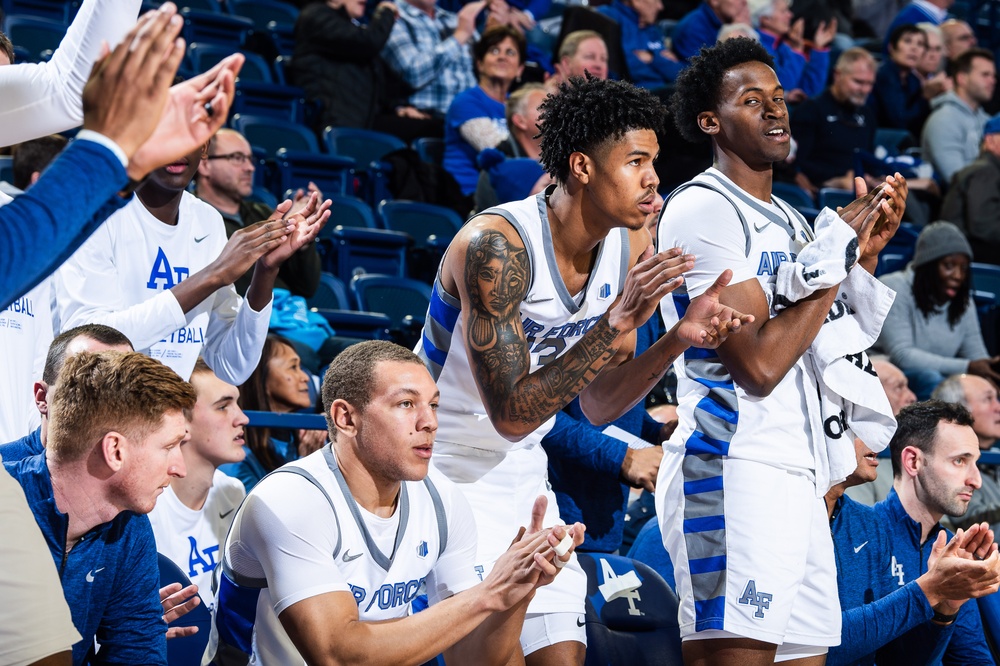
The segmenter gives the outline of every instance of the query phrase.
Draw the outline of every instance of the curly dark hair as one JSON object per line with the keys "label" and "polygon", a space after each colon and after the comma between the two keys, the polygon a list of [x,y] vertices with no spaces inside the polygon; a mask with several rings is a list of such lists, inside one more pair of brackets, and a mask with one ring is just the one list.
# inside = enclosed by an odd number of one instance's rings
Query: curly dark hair
{"label": "curly dark hair", "polygon": [[[925,318],[929,318],[935,311],[938,305],[934,300],[938,292],[938,286],[940,282],[939,271],[939,265],[943,258],[936,261],[932,261],[914,268],[914,277],[912,289],[916,305]],[[959,323],[969,304],[971,287],[971,270],[968,270],[959,288],[956,296],[948,302],[948,325],[953,328]]]}
{"label": "curly dark hair", "polygon": [[549,94],[539,108],[541,112],[539,119],[541,142],[540,163],[559,184],[565,184],[569,177],[569,159],[572,152],[592,153],[607,142],[621,140],[628,131],[649,129],[658,132],[662,131],[666,110],[657,97],[648,91],[623,81],[601,80],[591,77],[588,72],[587,78],[573,77],[560,85],[558,94]]}
{"label": "curly dark hair", "polygon": [[692,58],[689,65],[677,78],[674,92],[670,100],[670,110],[677,128],[686,140],[696,143],[708,140],[708,136],[700,130],[697,119],[700,113],[717,109],[720,102],[721,89],[725,72],[739,65],[749,62],[761,62],[774,69],[773,59],[758,41],[744,37],[737,37],[720,42],[710,47],[703,47],[698,55]]}

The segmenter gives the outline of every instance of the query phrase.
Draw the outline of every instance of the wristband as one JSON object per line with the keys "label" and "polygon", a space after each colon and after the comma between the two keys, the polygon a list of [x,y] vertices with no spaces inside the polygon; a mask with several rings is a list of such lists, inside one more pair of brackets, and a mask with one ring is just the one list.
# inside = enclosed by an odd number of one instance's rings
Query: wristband
{"label": "wristband", "polygon": [[957,613],[949,615],[945,614],[935,611],[933,616],[932,621],[943,624],[949,624],[955,621],[958,615]]}

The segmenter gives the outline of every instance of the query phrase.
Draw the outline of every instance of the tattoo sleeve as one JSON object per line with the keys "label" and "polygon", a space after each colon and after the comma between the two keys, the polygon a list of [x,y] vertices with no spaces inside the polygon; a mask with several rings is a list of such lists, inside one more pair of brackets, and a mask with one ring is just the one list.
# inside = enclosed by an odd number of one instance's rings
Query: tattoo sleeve
{"label": "tattoo sleeve", "polygon": [[613,357],[621,340],[621,334],[610,326],[607,317],[602,318],[566,353],[530,375],[530,352],[520,321],[520,305],[527,292],[530,281],[530,270],[526,250],[511,243],[503,233],[489,229],[469,242],[465,265],[465,280],[470,299],[467,334],[471,362],[493,423],[503,422],[536,428],[579,394]]}

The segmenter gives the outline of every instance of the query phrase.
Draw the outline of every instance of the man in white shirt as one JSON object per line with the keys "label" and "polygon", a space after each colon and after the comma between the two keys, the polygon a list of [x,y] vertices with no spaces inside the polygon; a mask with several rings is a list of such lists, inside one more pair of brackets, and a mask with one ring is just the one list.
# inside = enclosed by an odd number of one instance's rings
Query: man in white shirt
{"label": "man in white shirt", "polygon": [[149,515],[158,552],[172,560],[197,586],[202,599],[210,608],[214,607],[215,595],[212,588],[212,575],[219,558],[219,551],[246,492],[239,480],[218,471],[220,464],[238,462],[244,458],[244,427],[249,421],[237,404],[239,389],[219,379],[202,360],[198,359],[190,380],[197,396],[190,420],[190,439],[180,447],[187,471],[186,477],[173,477]]}
{"label": "man in white shirt", "polygon": [[[204,145],[174,163],[153,171],[136,190],[136,198],[115,214],[58,270],[55,283],[61,327],[87,322],[105,323],[125,333],[137,348],[173,368],[183,378],[189,377],[199,354],[220,378],[235,385],[242,384],[256,367],[268,328],[274,284],[280,265],[316,236],[328,217],[329,202],[321,204],[314,193],[301,212],[284,220],[292,202],[283,202],[269,219],[241,230],[227,242],[224,223],[217,210],[185,191],[205,154]],[[245,300],[238,296],[232,283],[253,266],[254,272]]]}

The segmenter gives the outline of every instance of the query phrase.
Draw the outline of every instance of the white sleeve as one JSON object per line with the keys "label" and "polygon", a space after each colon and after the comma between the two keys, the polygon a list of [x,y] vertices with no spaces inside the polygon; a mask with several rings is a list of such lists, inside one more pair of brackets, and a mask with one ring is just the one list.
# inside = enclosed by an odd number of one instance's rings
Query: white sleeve
{"label": "white sleeve", "polygon": [[[127,336],[137,350],[147,349],[186,324],[186,317],[174,295],[169,291],[164,291],[141,303],[130,306],[124,288],[125,276],[120,275],[115,262],[115,249],[109,223],[105,222],[57,272],[55,281],[61,331],[87,323],[99,323],[113,327]],[[115,215],[124,214],[125,208]]]}
{"label": "white sleeve", "polygon": [[[474,515],[468,502],[458,489],[454,487],[448,488],[446,483],[434,479],[435,484],[439,489],[446,506],[448,533],[448,541],[445,551],[439,558],[425,580],[429,604],[435,604],[479,583],[480,579],[475,570],[478,538]],[[450,504],[446,492],[450,497]]]}
{"label": "white sleeve", "polygon": [[0,68],[0,89],[2,93],[0,104],[0,146],[7,146],[79,126],[83,118],[81,97],[83,89],[104,42],[114,48],[135,24],[142,0],[85,0],[50,62],[37,64],[28,63]]}
{"label": "white sleeve", "polygon": [[206,362],[220,379],[237,386],[241,385],[247,380],[259,363],[261,353],[268,331],[273,299],[259,312],[254,311],[247,301],[239,296],[233,286],[229,285],[215,292],[213,306],[206,334],[205,346],[202,352]]}
{"label": "white sleeve", "polygon": [[708,189],[696,186],[691,187],[675,196],[664,209],[658,230],[658,250],[662,251],[674,247],[679,247],[695,256],[695,266],[684,275],[688,294],[693,298],[702,294],[726,268],[732,269],[734,274],[730,284],[736,284],[756,277],[756,269],[747,258],[746,251],[747,238],[743,225],[735,208],[723,195]]}
{"label": "white sleeve", "polygon": [[294,474],[275,474],[264,484],[258,485],[245,501],[228,545],[226,558],[236,572],[248,576],[266,578],[275,614],[302,600],[330,592],[343,591],[350,592],[350,587],[333,559],[339,536],[338,524],[328,501],[312,483]]}

